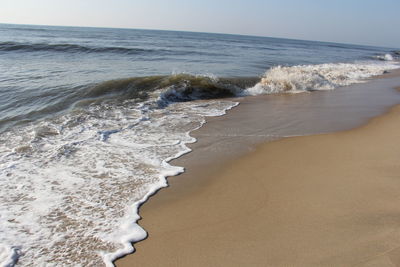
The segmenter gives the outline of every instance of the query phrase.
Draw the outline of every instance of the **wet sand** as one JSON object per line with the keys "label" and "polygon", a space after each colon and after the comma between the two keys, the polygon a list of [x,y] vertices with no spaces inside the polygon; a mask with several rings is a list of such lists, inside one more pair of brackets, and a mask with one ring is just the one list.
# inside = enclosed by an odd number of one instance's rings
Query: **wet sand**
{"label": "wet sand", "polygon": [[[265,129],[270,133],[273,126],[264,127],[270,117],[255,127],[247,120],[243,121],[247,103],[249,108],[255,106],[251,99],[242,102],[241,109],[237,108],[224,117],[212,118],[207,125],[194,134],[200,141],[193,145],[195,151],[179,159],[175,163],[187,166],[187,171],[182,175],[170,178],[170,187],[161,191],[142,206],[140,213],[143,218],[140,223],[149,233],[149,238],[136,244],[136,252],[116,262],[117,266],[348,266],[352,265],[369,266],[395,266],[400,264],[400,149],[397,144],[400,136],[400,106],[395,107],[384,115],[371,120],[365,125],[355,129],[337,133],[285,138],[255,146],[261,142],[271,140],[271,135],[265,135]],[[380,106],[377,99],[373,99],[373,104],[358,105],[359,111],[332,100],[332,95],[322,107],[304,108],[304,102],[299,102],[304,96],[289,96],[297,98],[290,110],[311,110],[296,127],[299,117],[292,121],[288,120],[301,134],[330,131],[334,128],[340,130],[363,124],[372,116],[376,116],[386,111],[390,101],[383,101]],[[400,81],[395,77],[384,85],[391,86]],[[324,92],[308,96],[325,98]],[[392,101],[399,102],[393,89]],[[279,132],[278,126],[274,131],[285,135],[284,131]],[[287,114],[288,110],[282,110],[282,114]],[[282,125],[282,120],[275,125]],[[317,102],[305,99],[310,103]]]}

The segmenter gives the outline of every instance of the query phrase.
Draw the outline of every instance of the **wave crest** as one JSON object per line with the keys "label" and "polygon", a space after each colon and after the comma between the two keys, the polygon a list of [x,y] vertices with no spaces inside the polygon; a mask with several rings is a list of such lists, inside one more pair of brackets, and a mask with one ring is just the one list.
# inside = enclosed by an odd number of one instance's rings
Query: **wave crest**
{"label": "wave crest", "polygon": [[107,81],[87,88],[81,97],[84,99],[90,98],[99,99],[116,99],[123,100],[136,98],[141,99],[146,99],[152,96],[158,98],[162,101],[175,102],[182,102],[200,99],[212,99],[235,96],[241,93],[246,87],[253,86],[260,80],[256,77],[240,78],[220,78],[210,75],[175,74],[167,76],[158,76],[136,77],[124,79]]}
{"label": "wave crest", "polygon": [[390,54],[388,53],[384,55],[379,55],[375,57],[376,59],[384,61],[393,61],[394,59],[394,57]]}
{"label": "wave crest", "polygon": [[273,93],[292,92],[299,92],[319,90],[331,90],[338,87],[363,82],[363,79],[382,74],[386,71],[400,67],[395,64],[383,63],[379,64],[371,63],[337,63],[335,64],[305,65],[293,66],[289,67],[279,66],[269,69],[261,79],[261,81],[254,86],[245,90],[244,94],[249,95],[253,95]]}

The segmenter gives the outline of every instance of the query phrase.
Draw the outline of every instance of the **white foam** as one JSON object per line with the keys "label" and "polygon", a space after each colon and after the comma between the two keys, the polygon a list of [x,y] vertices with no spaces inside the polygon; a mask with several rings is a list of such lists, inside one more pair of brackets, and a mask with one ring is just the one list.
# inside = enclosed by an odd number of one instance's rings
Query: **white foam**
{"label": "white foam", "polygon": [[20,252],[18,247],[14,247],[8,246],[4,244],[0,244],[0,266],[5,267],[10,267],[15,265],[18,259]]}
{"label": "white foam", "polygon": [[112,261],[121,256],[134,251],[131,243],[146,238],[146,232],[135,222],[139,219],[138,210],[139,205],[160,188],[167,186],[165,177],[183,172],[183,168],[169,165],[170,160],[190,151],[186,144],[197,141],[188,134],[203,124],[205,116],[214,116],[223,115],[225,111],[237,104],[230,101],[198,101],[172,104],[162,109],[158,108],[153,100],[146,103],[138,104],[132,101],[120,106],[93,106],[83,113],[71,114],[25,127],[0,135],[0,182],[4,185],[0,193],[0,257],[2,265],[11,264],[18,259],[19,266],[72,266],[102,265],[113,266]]}
{"label": "white foam", "polygon": [[392,55],[387,53],[388,54],[382,55],[380,55],[376,56],[377,59],[385,61],[393,61],[394,59]]}
{"label": "white foam", "polygon": [[254,87],[246,89],[242,94],[247,95],[254,95],[276,93],[289,92],[293,93],[298,92],[302,92],[314,90],[331,90],[335,88],[365,81],[366,78],[381,74],[388,70],[399,68],[399,65],[394,63],[374,62],[359,62],[357,63],[338,63],[314,65],[302,65],[287,67],[279,66],[269,69],[261,79]]}

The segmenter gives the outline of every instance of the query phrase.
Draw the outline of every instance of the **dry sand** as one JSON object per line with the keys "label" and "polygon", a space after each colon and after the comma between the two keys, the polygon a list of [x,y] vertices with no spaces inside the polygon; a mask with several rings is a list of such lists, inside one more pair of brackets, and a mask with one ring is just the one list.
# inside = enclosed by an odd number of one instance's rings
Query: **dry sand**
{"label": "dry sand", "polygon": [[[139,222],[149,233],[149,238],[135,245],[137,252],[115,262],[119,266],[400,266],[400,105],[384,115],[372,120],[366,125],[353,130],[337,133],[288,138],[263,144],[247,155],[211,170],[188,172],[169,181],[180,185],[160,192],[141,208],[140,214],[144,218]],[[190,179],[185,179],[190,174]]]}

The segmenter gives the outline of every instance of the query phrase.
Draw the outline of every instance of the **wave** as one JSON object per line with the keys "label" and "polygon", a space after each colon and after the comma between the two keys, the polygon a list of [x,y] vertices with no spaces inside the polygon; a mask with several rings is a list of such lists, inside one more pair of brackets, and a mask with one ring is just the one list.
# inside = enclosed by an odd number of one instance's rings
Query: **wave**
{"label": "wave", "polygon": [[384,55],[378,55],[373,58],[375,58],[379,60],[386,61],[393,61],[394,59],[394,57],[390,54],[388,53]]}
{"label": "wave", "polygon": [[15,111],[15,107],[19,107],[22,112],[11,112],[9,116],[4,115],[0,117],[0,132],[4,131],[18,124],[23,124],[40,119],[53,116],[57,114],[86,108],[93,105],[107,104],[116,106],[123,105],[127,101],[132,101],[139,103],[150,101],[160,109],[172,103],[179,102],[185,102],[200,99],[217,99],[237,96],[245,89],[253,86],[259,81],[259,77],[225,78],[219,78],[212,75],[198,75],[184,74],[180,74],[137,77],[105,81],[100,83],[94,84],[83,85],[72,88],[59,88],[48,95],[44,92],[34,97],[23,98],[9,104],[9,108]]}
{"label": "wave", "polygon": [[312,65],[301,65],[288,67],[282,66],[273,67],[266,72],[259,83],[252,87],[245,90],[243,94],[248,95],[252,95],[289,92],[300,92],[320,90],[331,90],[341,86],[346,86],[351,84],[363,82],[367,78],[385,73],[389,70],[399,68],[400,66],[395,63],[388,63],[362,62],[360,63],[339,63]]}
{"label": "wave", "polygon": [[227,78],[219,78],[212,75],[175,74],[166,76],[158,76],[136,77],[124,79],[106,81],[102,83],[87,87],[81,94],[81,100],[85,99],[86,104],[88,99],[93,101],[106,100],[117,100],[122,101],[128,99],[139,99],[144,100],[151,97],[155,97],[168,102],[182,102],[200,99],[214,99],[228,97],[233,97],[241,94],[242,91],[249,87],[253,86],[259,81],[259,77]]}
{"label": "wave", "polygon": [[[183,50],[155,49],[136,48],[128,47],[113,46],[105,47],[85,46],[77,44],[59,43],[61,44],[37,43],[31,43],[9,42],[0,42],[0,51],[7,52],[13,52],[17,51],[26,52],[52,52],[75,53],[114,53],[126,55],[136,55],[147,54],[162,55],[185,56],[195,54],[199,56],[220,56],[226,54],[214,52]],[[148,60],[152,60],[150,57]]]}
{"label": "wave", "polygon": [[217,99],[240,96],[290,92],[288,93],[321,90],[330,90],[338,87],[361,82],[366,78],[376,75],[382,74],[386,71],[399,67],[395,61],[391,62],[370,61],[362,63],[337,63],[316,65],[278,66],[271,68],[261,77],[217,77],[213,75],[194,75],[182,73],[178,74],[137,77],[107,81],[96,84],[85,85],[72,88],[60,88],[55,95],[48,97],[44,95],[40,96],[44,100],[38,102],[41,106],[34,105],[32,108],[28,108],[29,104],[27,99],[22,103],[12,103],[11,107],[19,106],[26,107],[23,113],[19,114],[12,113],[12,117],[1,117],[0,122],[0,128],[4,130],[13,126],[15,122],[24,123],[71,110],[85,108],[89,106],[105,103],[112,105],[123,105],[127,100],[139,103],[150,101],[159,108],[164,108],[172,103],[192,101],[202,99]]}
{"label": "wave", "polygon": [[37,43],[31,43],[9,42],[0,42],[0,51],[20,51],[29,52],[44,51],[61,52],[84,53],[95,53],[102,52],[130,54],[138,54],[146,52],[152,52],[156,50],[138,48],[116,47],[95,47],[85,46],[74,44],[59,44]]}
{"label": "wave", "polygon": [[170,75],[160,75],[111,80],[95,84],[84,85],[73,88],[60,88],[50,96],[42,94],[34,98],[35,104],[30,103],[31,99],[23,99],[15,103],[10,103],[10,107],[21,107],[22,113],[13,112],[11,116],[3,116],[0,120],[0,127],[1,131],[13,126],[16,122],[24,124],[28,122],[71,110],[85,108],[89,106],[104,103],[115,105],[121,105],[128,100],[138,103],[146,101],[152,101],[153,105],[162,108],[172,103],[204,99],[217,99],[240,96],[290,92],[288,93],[321,90],[330,90],[338,87],[361,82],[366,78],[376,75],[382,74],[386,71],[400,67],[395,61],[386,62],[380,61],[369,61],[356,63],[338,63],[314,65],[278,66],[271,68],[261,77],[217,77],[213,75],[195,75],[183,73]]}
{"label": "wave", "polygon": [[374,62],[370,61],[357,63],[337,63],[313,65],[281,66],[272,67],[261,77],[217,77],[213,75],[205,75],[177,74],[165,76],[157,76],[137,77],[108,81],[86,88],[80,97],[82,99],[89,99],[95,101],[112,99],[117,100],[158,98],[162,102],[182,102],[203,99],[215,99],[238,96],[290,92],[297,92],[321,90],[330,90],[339,87],[362,82],[367,78],[385,73],[390,70],[400,67],[396,62]]}

